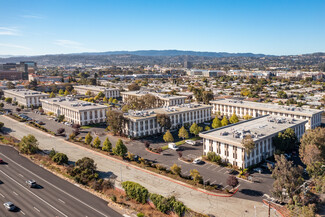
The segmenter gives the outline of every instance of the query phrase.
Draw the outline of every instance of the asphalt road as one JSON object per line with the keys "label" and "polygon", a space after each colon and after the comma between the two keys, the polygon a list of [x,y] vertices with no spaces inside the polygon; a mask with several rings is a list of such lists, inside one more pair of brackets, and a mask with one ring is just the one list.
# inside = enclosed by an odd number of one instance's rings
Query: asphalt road
{"label": "asphalt road", "polygon": [[[103,217],[117,217],[123,216],[107,206],[107,202],[84,190],[58,177],[39,166],[33,163],[27,159],[19,155],[17,151],[10,147],[0,145],[0,157],[4,160],[5,164],[0,164],[0,179],[3,183],[0,186],[0,216],[35,216],[47,217],[51,216],[74,217],[90,217],[94,216]],[[6,210],[2,204],[9,201],[13,202],[18,208],[15,212],[10,212]],[[24,183],[30,179],[35,180],[39,186],[38,188],[30,188]]]}

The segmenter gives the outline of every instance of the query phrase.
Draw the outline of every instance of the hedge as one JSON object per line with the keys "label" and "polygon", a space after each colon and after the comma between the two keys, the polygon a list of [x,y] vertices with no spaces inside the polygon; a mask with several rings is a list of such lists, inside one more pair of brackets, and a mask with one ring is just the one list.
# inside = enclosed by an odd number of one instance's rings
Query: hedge
{"label": "hedge", "polygon": [[134,182],[128,181],[122,183],[122,186],[125,191],[127,196],[131,198],[136,200],[136,201],[141,203],[143,204],[147,202],[147,200],[149,193],[147,189],[139,184]]}

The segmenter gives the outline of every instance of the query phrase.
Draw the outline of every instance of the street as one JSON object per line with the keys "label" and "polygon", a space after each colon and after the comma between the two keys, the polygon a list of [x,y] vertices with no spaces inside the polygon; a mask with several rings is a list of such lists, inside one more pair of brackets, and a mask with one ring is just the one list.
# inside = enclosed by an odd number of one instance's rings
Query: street
{"label": "street", "polygon": [[[5,163],[0,165],[0,178],[2,182],[0,185],[0,199],[1,203],[0,210],[1,216],[61,216],[65,217],[70,216],[101,216],[105,217],[112,216],[122,216],[107,206],[107,202],[58,177],[39,166],[34,164],[29,160],[19,155],[16,150],[8,146],[4,146],[0,145],[0,158],[2,158]],[[9,201],[12,202],[19,208],[14,212],[10,212],[6,210],[2,204]],[[30,179],[35,180],[38,186],[34,188],[27,186],[25,182]]]}

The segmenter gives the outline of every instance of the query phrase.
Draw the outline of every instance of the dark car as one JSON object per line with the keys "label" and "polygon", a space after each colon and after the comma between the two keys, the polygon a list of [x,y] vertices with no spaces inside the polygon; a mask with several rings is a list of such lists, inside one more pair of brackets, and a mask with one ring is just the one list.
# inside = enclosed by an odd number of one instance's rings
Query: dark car
{"label": "dark car", "polygon": [[16,207],[12,202],[7,202],[3,204],[7,210],[12,211],[13,211],[17,208]]}
{"label": "dark car", "polygon": [[33,180],[27,180],[26,183],[30,188],[33,188],[37,187],[37,183]]}
{"label": "dark car", "polygon": [[0,157],[0,164],[3,164],[4,162]]}

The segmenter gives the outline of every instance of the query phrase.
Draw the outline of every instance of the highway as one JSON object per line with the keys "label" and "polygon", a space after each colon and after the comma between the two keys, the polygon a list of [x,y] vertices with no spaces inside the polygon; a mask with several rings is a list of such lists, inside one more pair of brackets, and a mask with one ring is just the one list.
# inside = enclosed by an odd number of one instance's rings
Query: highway
{"label": "highway", "polygon": [[[107,206],[107,202],[100,198],[58,177],[41,167],[33,163],[24,157],[20,156],[16,150],[10,147],[0,145],[0,158],[4,160],[5,164],[0,164],[0,179],[2,182],[0,185],[0,216],[33,216],[48,217],[52,216],[73,217],[90,217],[94,216],[103,217],[118,217],[123,216]],[[19,208],[14,212],[8,212],[2,204],[9,201],[12,202]],[[34,180],[41,186],[37,188],[29,188],[25,182],[30,179]]]}

